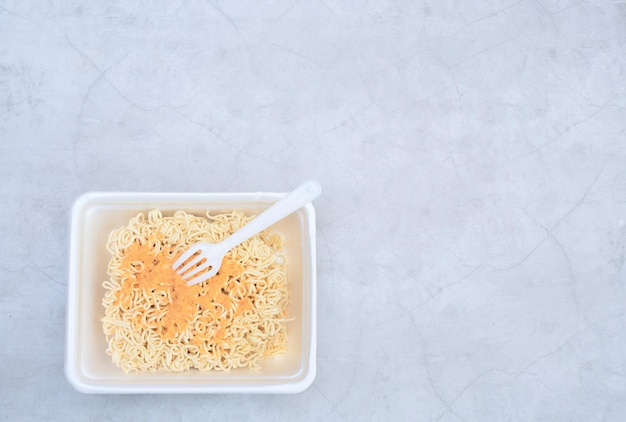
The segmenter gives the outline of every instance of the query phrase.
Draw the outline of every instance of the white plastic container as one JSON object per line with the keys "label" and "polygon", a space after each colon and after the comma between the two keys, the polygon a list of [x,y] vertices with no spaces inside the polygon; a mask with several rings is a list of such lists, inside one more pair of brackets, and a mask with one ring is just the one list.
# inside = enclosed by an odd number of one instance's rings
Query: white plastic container
{"label": "white plastic container", "polygon": [[261,361],[261,370],[257,371],[241,368],[225,372],[192,370],[181,373],[154,371],[127,374],[115,365],[105,351],[107,346],[101,323],[105,311],[101,303],[105,291],[101,283],[108,279],[107,268],[110,256],[105,247],[108,236],[111,231],[125,224],[138,213],[158,209],[168,216],[179,210],[203,216],[207,209],[214,213],[238,209],[249,215],[259,214],[284,195],[273,193],[211,194],[203,193],[87,193],[76,200],[72,210],[71,225],[65,368],[67,379],[78,390],[85,393],[298,393],[312,384],[316,370],[316,282],[315,215],[313,206],[308,204],[271,227],[285,238],[285,253],[288,263],[287,271],[289,295],[288,314],[295,318],[287,323],[288,350],[285,355]]}

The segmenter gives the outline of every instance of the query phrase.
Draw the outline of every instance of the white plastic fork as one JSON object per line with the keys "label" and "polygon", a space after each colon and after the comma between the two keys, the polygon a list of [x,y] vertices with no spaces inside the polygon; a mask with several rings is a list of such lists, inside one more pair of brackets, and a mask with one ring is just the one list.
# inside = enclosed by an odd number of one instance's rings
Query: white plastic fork
{"label": "white plastic fork", "polygon": [[[172,268],[186,280],[207,269],[209,270],[188,281],[187,286],[195,285],[216,275],[220,268],[223,259],[226,253],[236,246],[280,220],[316,198],[321,192],[321,185],[316,180],[309,180],[288,194],[240,229],[221,242],[214,244],[201,242],[193,245],[177,259]],[[193,260],[182,266],[186,261],[197,254]]]}

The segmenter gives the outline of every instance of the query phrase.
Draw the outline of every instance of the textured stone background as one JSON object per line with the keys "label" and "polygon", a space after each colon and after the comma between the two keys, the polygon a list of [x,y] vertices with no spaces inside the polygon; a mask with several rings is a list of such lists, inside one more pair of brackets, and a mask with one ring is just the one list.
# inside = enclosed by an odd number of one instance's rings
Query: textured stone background
{"label": "textured stone background", "polygon": [[[622,1],[521,0],[332,2],[323,0],[241,4],[193,0],[168,2],[128,1],[86,3],[55,1],[3,1],[0,8],[0,338],[0,420],[309,420],[313,421],[412,420],[471,421],[537,420],[626,421],[626,4]],[[89,396],[75,392],[63,376],[69,210],[74,199],[85,191],[288,191],[307,178],[319,179],[325,191],[315,204],[318,218],[319,326],[318,375],[312,388],[294,396]]]}

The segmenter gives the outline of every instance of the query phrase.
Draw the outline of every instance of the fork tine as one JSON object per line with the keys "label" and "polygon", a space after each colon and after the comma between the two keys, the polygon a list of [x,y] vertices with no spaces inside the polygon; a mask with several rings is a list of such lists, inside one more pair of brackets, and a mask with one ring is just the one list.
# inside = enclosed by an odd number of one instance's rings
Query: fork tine
{"label": "fork tine", "polygon": [[194,275],[208,268],[212,267],[212,264],[207,260],[206,262],[199,266],[190,269],[189,271],[181,273],[183,278],[184,279],[188,279],[192,277]]}
{"label": "fork tine", "polygon": [[190,286],[200,283],[212,277],[217,273],[219,269],[215,267],[214,266],[211,270],[191,280],[187,281],[187,285]]}
{"label": "fork tine", "polygon": [[175,270],[179,268],[179,267],[199,250],[197,247],[192,246],[181,255],[175,262],[171,267]]}
{"label": "fork tine", "polygon": [[193,267],[205,260],[204,255],[200,254],[184,266],[183,267],[178,269],[176,272],[181,275],[188,271]]}

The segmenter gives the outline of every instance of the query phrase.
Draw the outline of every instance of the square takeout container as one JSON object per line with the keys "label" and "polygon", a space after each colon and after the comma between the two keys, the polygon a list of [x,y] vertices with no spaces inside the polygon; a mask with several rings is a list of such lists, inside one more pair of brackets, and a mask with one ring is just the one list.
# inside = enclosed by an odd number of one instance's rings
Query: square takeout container
{"label": "square takeout container", "polygon": [[178,210],[204,216],[208,209],[213,214],[241,209],[248,215],[257,215],[285,195],[272,193],[86,193],[75,201],[71,216],[70,253],[67,313],[65,369],[67,379],[78,390],[85,393],[295,393],[303,391],[313,382],[316,370],[316,284],[315,213],[312,204],[308,204],[269,228],[284,236],[289,300],[287,312],[293,319],[287,322],[287,354],[260,361],[261,369],[257,371],[241,368],[228,371],[199,371],[195,369],[180,373],[156,371],[126,373],[114,364],[106,351],[107,345],[101,322],[105,312],[101,302],[105,292],[102,282],[109,278],[107,272],[110,255],[106,249],[106,243],[110,232],[128,223],[130,219],[139,213],[159,208],[166,217]]}

